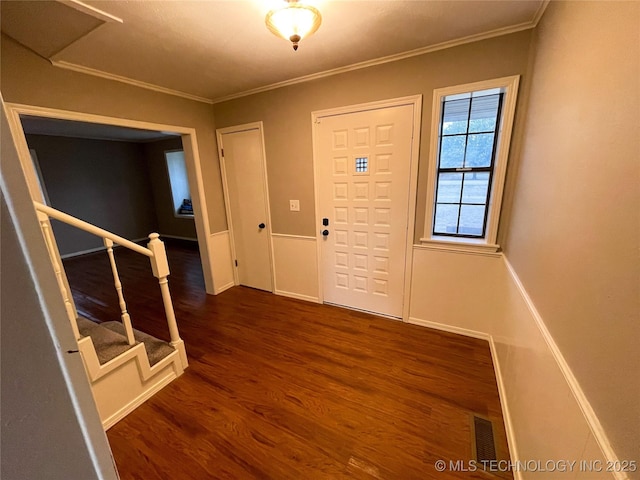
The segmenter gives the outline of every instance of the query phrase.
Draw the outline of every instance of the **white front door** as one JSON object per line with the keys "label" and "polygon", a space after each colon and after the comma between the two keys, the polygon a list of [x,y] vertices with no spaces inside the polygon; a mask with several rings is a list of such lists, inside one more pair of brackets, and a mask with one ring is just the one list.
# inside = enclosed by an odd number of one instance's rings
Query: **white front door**
{"label": "white front door", "polygon": [[273,292],[272,280],[270,234],[264,153],[261,126],[258,124],[252,127],[243,126],[218,130],[218,139],[221,152],[223,176],[227,205],[228,219],[235,256],[236,280],[238,284]]}
{"label": "white front door", "polygon": [[414,111],[414,105],[401,105],[333,116],[319,117],[315,124],[317,184],[319,208],[318,220],[321,231],[321,273],[324,301],[335,304],[402,318],[405,275],[405,264],[410,206],[411,161]]}

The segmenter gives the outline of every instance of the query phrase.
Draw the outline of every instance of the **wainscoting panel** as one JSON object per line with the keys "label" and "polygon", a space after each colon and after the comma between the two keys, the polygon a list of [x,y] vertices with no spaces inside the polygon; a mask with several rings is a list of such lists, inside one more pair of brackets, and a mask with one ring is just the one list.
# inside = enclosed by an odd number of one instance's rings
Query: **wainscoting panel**
{"label": "wainscoting panel", "polygon": [[490,335],[497,319],[501,317],[502,305],[499,289],[495,286],[496,280],[500,279],[503,267],[503,262],[500,256],[477,253],[463,253],[455,251],[432,249],[426,246],[414,245],[410,305],[410,322],[424,324],[425,321],[431,324],[442,324],[464,330],[455,332],[461,334],[465,330]]}
{"label": "wainscoting panel", "polygon": [[[606,473],[607,462],[618,461],[595,414],[523,286],[503,255],[488,255],[440,251],[416,244],[414,251],[409,322],[488,340],[491,348],[512,460],[521,464],[514,472],[515,480],[575,480],[607,479],[624,480],[629,478],[625,473]],[[552,467],[559,468],[557,461],[566,461],[566,471],[552,471]]]}
{"label": "wainscoting panel", "polygon": [[233,262],[231,250],[229,231],[225,230],[210,235],[209,247],[211,250],[209,253],[212,265],[214,289],[216,295],[235,285],[232,262]]}
{"label": "wainscoting panel", "polygon": [[275,286],[274,293],[285,296],[319,303],[317,254],[316,239],[312,237],[298,236],[279,234],[272,234],[272,239],[275,276]]}

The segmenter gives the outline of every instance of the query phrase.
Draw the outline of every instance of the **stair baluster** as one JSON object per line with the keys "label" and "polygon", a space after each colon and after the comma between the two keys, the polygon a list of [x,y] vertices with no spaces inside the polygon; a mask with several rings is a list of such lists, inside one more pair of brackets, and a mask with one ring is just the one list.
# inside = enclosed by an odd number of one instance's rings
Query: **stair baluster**
{"label": "stair baluster", "polygon": [[188,364],[185,350],[182,345],[184,343],[179,334],[178,328],[168,284],[169,268],[164,244],[159,238],[159,234],[153,233],[149,235],[150,242],[147,245],[148,249],[154,253],[150,258],[153,275],[158,278],[165,310],[171,340],[170,344],[180,352],[182,362],[185,369]]}
{"label": "stair baluster", "polygon": [[114,279],[114,283],[118,297],[120,309],[121,309],[121,318],[126,333],[127,339],[129,345],[135,345],[135,340],[133,330],[129,313],[128,314],[126,303],[124,299],[122,286],[117,268],[113,251],[113,246],[114,242],[108,238],[104,238],[104,244],[107,249],[107,253],[109,258]]}
{"label": "stair baluster", "polygon": [[64,301],[66,311],[70,321],[73,333],[77,341],[82,336],[80,335],[73,306],[70,300],[70,296],[65,284],[62,274],[62,270],[58,258],[57,254],[54,248],[54,241],[51,234],[48,215],[37,212],[50,258],[52,262],[57,281]]}

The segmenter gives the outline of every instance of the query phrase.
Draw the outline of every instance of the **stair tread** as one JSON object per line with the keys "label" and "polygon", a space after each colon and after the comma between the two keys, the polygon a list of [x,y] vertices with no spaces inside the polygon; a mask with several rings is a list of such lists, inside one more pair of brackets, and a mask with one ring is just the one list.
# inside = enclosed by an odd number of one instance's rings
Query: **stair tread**
{"label": "stair tread", "polygon": [[[176,350],[168,343],[150,335],[135,329],[134,330],[134,337],[136,341],[144,343],[151,367]],[[125,333],[124,327],[121,322],[110,321],[99,324],[107,329],[119,334],[124,337]]]}
{"label": "stair tread", "polygon": [[[97,323],[80,316],[77,320],[79,332],[83,336],[90,336],[95,347],[100,365],[104,364],[136,345],[128,345],[124,328],[122,323],[113,321]],[[173,347],[167,343],[141,331],[134,329],[134,336],[136,344],[144,343],[150,366],[154,365],[174,351]]]}
{"label": "stair tread", "polygon": [[77,321],[79,332],[82,336],[91,337],[93,343],[98,357],[99,362],[101,365],[106,363],[121,354],[133,347],[128,344],[125,336],[117,332],[102,326],[102,325],[80,316]]}

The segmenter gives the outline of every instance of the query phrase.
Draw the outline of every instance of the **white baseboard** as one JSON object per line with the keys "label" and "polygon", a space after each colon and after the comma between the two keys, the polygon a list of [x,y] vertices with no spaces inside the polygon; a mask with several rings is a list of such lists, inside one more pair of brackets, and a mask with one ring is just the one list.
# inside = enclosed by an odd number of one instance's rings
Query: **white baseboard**
{"label": "white baseboard", "polygon": [[[103,246],[99,247],[61,255],[60,259],[66,259],[97,252],[104,251],[107,249]],[[129,240],[135,243],[149,240],[148,237],[143,237],[141,238]],[[117,244],[114,244],[114,248],[120,248],[121,246]]]}
{"label": "white baseboard", "polygon": [[485,340],[490,341],[492,336],[486,333],[455,326],[434,322],[413,317],[409,317],[407,323],[413,324],[425,327],[462,335]]}
{"label": "white baseboard", "polygon": [[321,303],[318,297],[315,297],[296,293],[279,290],[274,290],[274,294],[291,298],[307,301],[317,303]]}
{"label": "white baseboard", "polygon": [[235,284],[234,282],[230,282],[216,289],[215,293],[216,295],[221,293],[235,286]]}
{"label": "white baseboard", "polygon": [[187,237],[171,235],[167,234],[159,233],[161,241],[163,237],[164,238],[167,238],[181,240],[196,242],[198,242],[198,239],[196,238]]}
{"label": "white baseboard", "polygon": [[[495,343],[493,337],[489,335],[489,343],[499,395],[500,402],[501,406],[509,450],[510,455],[512,462],[516,463],[521,459],[517,445],[515,431],[513,425],[512,418],[507,399],[507,393],[500,363],[497,353]],[[518,469],[513,469],[514,480],[524,480],[522,471]]]}
{"label": "white baseboard", "polygon": [[[410,317],[407,323],[413,324],[446,332],[458,334],[474,338],[488,341],[490,349],[494,371],[498,388],[503,417],[511,461],[515,464],[520,460],[516,440],[511,414],[508,406],[505,386],[495,345],[493,338],[490,334],[473,330],[425,320],[413,317]],[[517,470],[513,470],[514,480],[523,480],[522,472]]]}
{"label": "white baseboard", "polygon": [[172,370],[166,376],[158,381],[151,389],[147,390],[127,404],[102,422],[105,430],[107,430],[113,426],[143,403],[154,395],[167,385],[177,378],[176,371]]}
{"label": "white baseboard", "polygon": [[[607,435],[585,394],[561,352],[529,295],[506,256],[503,256],[505,264],[510,275],[519,292],[554,358],[585,418],[588,425],[606,460],[614,465],[620,465],[619,460],[611,445]],[[612,472],[615,480],[628,480],[628,475],[624,472],[617,472]]]}

